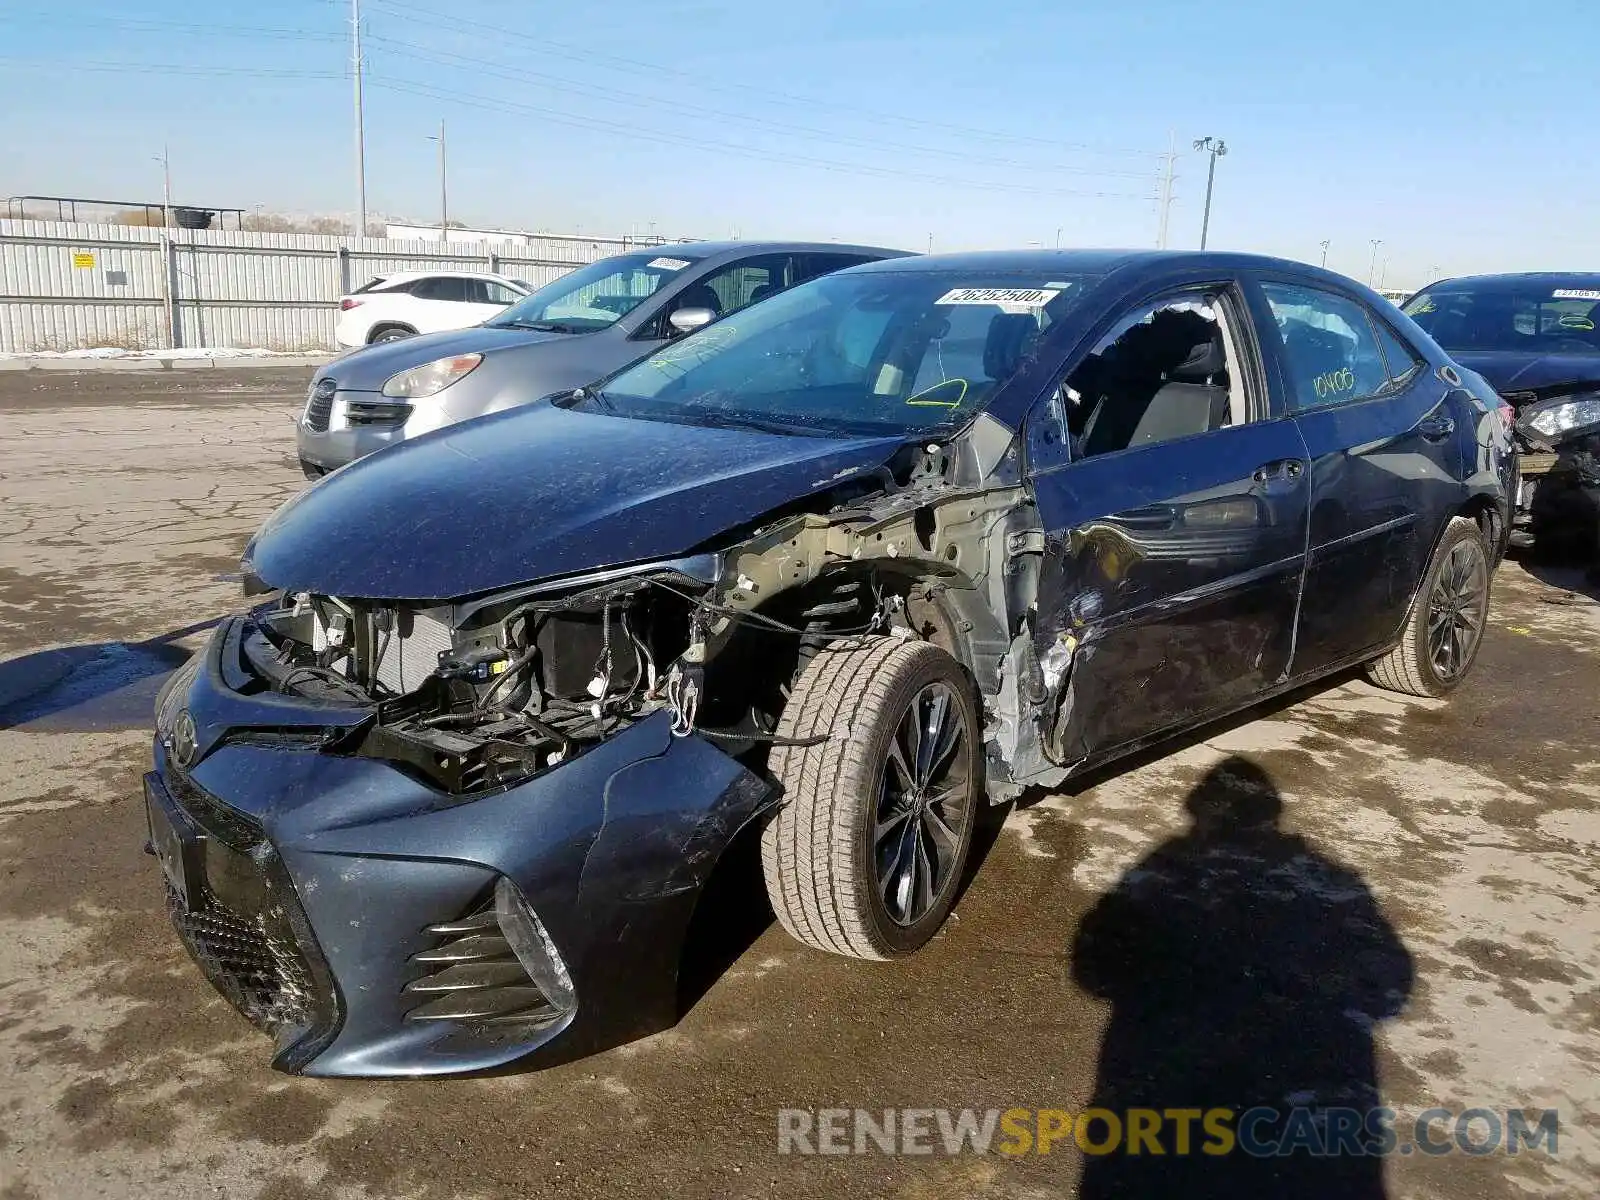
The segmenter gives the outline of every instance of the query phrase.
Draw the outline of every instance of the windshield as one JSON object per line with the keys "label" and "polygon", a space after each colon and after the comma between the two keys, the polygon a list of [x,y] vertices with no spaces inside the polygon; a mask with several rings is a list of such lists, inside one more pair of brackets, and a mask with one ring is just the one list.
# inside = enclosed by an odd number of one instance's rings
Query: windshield
{"label": "windshield", "polygon": [[655,251],[607,258],[570,273],[532,293],[487,323],[492,326],[545,329],[557,332],[586,332],[606,328],[627,314],[697,260],[676,254],[670,246]]}
{"label": "windshield", "polygon": [[823,435],[893,435],[958,424],[983,407],[1029,355],[1041,331],[1062,317],[1083,291],[1084,277],[1055,275],[1045,268],[1036,271],[923,271],[847,272],[811,281],[729,317],[664,348],[604,383],[586,402],[596,408],[632,416]]}
{"label": "windshield", "polygon": [[1568,283],[1488,281],[1478,285],[1445,283],[1423,290],[1406,303],[1403,310],[1448,351],[1507,351],[1531,354],[1600,354],[1600,287],[1593,279]]}

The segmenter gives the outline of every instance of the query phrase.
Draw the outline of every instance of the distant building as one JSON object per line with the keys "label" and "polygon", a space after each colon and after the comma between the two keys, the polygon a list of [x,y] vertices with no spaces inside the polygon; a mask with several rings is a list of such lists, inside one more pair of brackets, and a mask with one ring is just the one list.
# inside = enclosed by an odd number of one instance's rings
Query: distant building
{"label": "distant building", "polygon": [[[639,235],[619,239],[611,237],[585,237],[580,234],[556,233],[542,233],[497,229],[478,229],[451,225],[444,240],[449,243],[486,244],[525,246],[542,239],[558,239],[566,241],[586,240],[604,243],[619,242],[626,245],[664,245],[667,239],[654,235]],[[441,229],[437,224],[429,225],[390,222],[385,225],[385,236],[392,239],[427,242],[441,240]]]}

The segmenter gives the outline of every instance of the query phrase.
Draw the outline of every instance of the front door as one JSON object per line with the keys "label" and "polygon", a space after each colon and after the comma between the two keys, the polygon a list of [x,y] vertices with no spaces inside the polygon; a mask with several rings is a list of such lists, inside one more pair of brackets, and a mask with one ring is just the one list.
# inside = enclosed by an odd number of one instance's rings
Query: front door
{"label": "front door", "polygon": [[1475,419],[1417,353],[1384,319],[1355,298],[1324,289],[1262,279],[1263,343],[1280,360],[1310,461],[1310,530],[1305,587],[1293,670],[1296,675],[1315,673],[1383,648],[1398,634],[1443,522],[1466,498],[1465,474],[1473,464],[1462,462],[1457,424]]}
{"label": "front door", "polygon": [[1226,283],[1169,293],[1128,311],[1066,376],[1040,416],[1059,420],[1069,449],[1067,464],[1034,471],[1033,484],[1046,541],[1034,635],[1047,701],[1046,736],[1055,761],[1070,765],[1241,705],[1287,677],[1306,540],[1308,483],[1304,447],[1293,421],[1272,402],[1245,301],[1235,284]]}

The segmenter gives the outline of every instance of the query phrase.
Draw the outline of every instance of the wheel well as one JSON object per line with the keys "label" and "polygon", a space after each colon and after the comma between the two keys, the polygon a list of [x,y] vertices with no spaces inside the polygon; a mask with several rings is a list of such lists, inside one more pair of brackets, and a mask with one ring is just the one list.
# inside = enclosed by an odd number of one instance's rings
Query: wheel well
{"label": "wheel well", "polygon": [[1476,523],[1489,544],[1492,553],[1498,554],[1506,531],[1506,516],[1500,505],[1491,496],[1479,495],[1471,498],[1454,514],[1468,518]]}
{"label": "wheel well", "polygon": [[414,336],[418,333],[414,328],[404,322],[392,321],[383,321],[374,325],[369,331],[367,340],[369,344],[376,340],[381,334],[393,330],[400,330]]}

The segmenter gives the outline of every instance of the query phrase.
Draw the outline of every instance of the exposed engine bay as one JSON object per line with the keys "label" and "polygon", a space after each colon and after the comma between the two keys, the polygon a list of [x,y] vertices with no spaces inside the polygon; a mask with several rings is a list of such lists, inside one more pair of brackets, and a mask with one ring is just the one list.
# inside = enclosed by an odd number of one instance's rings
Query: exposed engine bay
{"label": "exposed engine bay", "polygon": [[1044,545],[1035,513],[1024,489],[960,484],[991,472],[1007,449],[997,436],[991,461],[974,462],[982,437],[947,446],[911,446],[874,474],[857,474],[803,503],[679,559],[592,572],[449,603],[409,604],[297,593],[257,608],[242,653],[264,686],[328,703],[370,706],[374,716],[328,750],[386,759],[448,793],[472,797],[552,768],[652,713],[669,711],[675,735],[698,734],[755,764],[778,739],[775,728],[793,678],[824,645],[874,634],[931,640],[967,665],[994,716],[989,741],[998,787],[1048,768],[1024,710],[1041,715],[1020,698],[1033,656],[1028,631]]}

